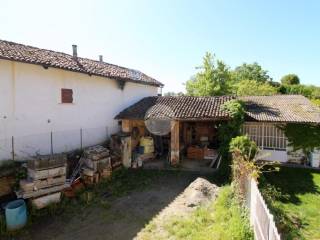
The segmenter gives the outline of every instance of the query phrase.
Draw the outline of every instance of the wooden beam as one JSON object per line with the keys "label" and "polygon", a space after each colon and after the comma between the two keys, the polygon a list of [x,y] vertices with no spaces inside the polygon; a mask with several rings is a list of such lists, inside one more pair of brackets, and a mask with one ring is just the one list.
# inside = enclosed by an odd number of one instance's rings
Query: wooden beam
{"label": "wooden beam", "polygon": [[131,121],[129,120],[124,120],[126,119],[122,120],[122,131],[126,133],[130,133],[131,131]]}
{"label": "wooden beam", "polygon": [[179,154],[180,152],[180,136],[179,132],[180,128],[179,125],[179,121],[173,121],[175,120],[171,121],[171,154],[171,165],[175,166],[179,164],[180,158]]}

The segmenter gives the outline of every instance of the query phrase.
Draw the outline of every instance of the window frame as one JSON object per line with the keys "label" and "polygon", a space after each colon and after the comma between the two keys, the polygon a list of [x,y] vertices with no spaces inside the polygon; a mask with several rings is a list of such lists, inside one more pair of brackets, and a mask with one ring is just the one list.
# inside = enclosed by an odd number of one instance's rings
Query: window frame
{"label": "window frame", "polygon": [[286,151],[287,143],[287,138],[285,135],[285,133],[274,124],[270,123],[247,122],[243,124],[242,131],[243,134],[248,136],[251,140],[255,142],[260,149],[265,150]]}

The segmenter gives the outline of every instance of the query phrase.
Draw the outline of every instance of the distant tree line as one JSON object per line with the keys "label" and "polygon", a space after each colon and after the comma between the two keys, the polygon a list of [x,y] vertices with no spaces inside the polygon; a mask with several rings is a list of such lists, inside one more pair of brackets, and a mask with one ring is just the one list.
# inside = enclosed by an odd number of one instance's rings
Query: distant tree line
{"label": "distant tree line", "polygon": [[[264,95],[287,94],[300,94],[312,100],[312,101],[320,106],[320,87],[301,84],[299,77],[295,74],[288,74],[282,77],[279,82],[274,81],[268,74],[268,71],[263,69],[257,62],[251,64],[245,63],[232,69],[221,60],[217,59],[215,55],[207,52],[203,58],[203,62],[201,66],[197,67],[197,71],[195,75],[190,78],[185,84],[186,88],[186,95],[197,96],[209,96],[234,95],[242,96],[253,95]],[[178,93],[170,92],[164,95],[177,96],[184,95],[182,92]]]}

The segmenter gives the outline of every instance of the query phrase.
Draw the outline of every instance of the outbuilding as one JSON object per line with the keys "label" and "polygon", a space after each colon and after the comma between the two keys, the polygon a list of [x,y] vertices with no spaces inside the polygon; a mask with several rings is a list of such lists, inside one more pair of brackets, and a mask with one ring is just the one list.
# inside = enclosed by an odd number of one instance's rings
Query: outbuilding
{"label": "outbuilding", "polygon": [[[213,160],[217,155],[217,149],[219,146],[219,139],[217,133],[219,127],[222,122],[231,120],[229,114],[222,109],[223,104],[233,99],[238,99],[244,102],[245,108],[245,122],[242,130],[244,134],[249,136],[259,147],[262,160],[278,161],[284,163],[304,163],[305,155],[300,151],[295,151],[289,146],[287,138],[279,126],[287,124],[303,124],[320,125],[320,110],[315,106],[305,97],[298,95],[277,95],[275,96],[252,96],[239,98],[232,96],[203,97],[183,96],[164,96],[146,97],[129,107],[120,112],[115,118],[121,121],[122,127],[122,131],[130,134],[134,137],[131,147],[132,151],[139,143],[139,138],[147,135],[152,136],[155,140],[160,137],[162,143],[166,139],[168,145],[166,151],[170,165],[176,165],[193,159],[199,161],[208,159]],[[160,125],[170,127],[169,131],[157,134]],[[209,161],[207,165],[215,165],[214,161]]]}

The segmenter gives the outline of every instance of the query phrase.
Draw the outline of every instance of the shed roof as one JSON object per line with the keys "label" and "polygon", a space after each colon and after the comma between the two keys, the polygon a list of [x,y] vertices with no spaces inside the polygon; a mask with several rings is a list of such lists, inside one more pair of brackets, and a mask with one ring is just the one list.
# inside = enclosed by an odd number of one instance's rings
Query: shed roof
{"label": "shed roof", "polygon": [[248,117],[256,121],[275,122],[305,123],[320,123],[320,109],[311,103],[310,100],[300,95],[278,95],[274,96],[253,96],[241,97],[240,99],[244,101],[246,108],[246,113]]}
{"label": "shed roof", "polygon": [[155,96],[153,97],[148,97],[144,98],[138,102],[127,108],[121,112],[116,116],[116,119],[144,119],[152,117],[153,118],[170,118],[178,120],[218,120],[229,119],[229,114],[221,109],[222,104],[232,99],[232,96],[213,97],[203,97],[181,96]]}
{"label": "shed roof", "polygon": [[[158,97],[147,97],[132,105],[120,112],[115,118],[118,119],[145,119],[150,117],[159,119],[169,117],[178,120],[226,120],[230,118],[227,112],[222,110],[222,104],[236,97],[230,96],[208,97],[177,96],[162,96]],[[274,96],[257,96],[241,97],[237,98],[244,102],[247,116],[250,120],[256,121],[292,123],[320,123],[320,109],[316,107],[305,97],[298,95],[278,95]]]}
{"label": "shed roof", "polygon": [[71,55],[65,53],[42,49],[30,46],[7,41],[0,40],[0,59],[15,61],[33,64],[41,65],[45,67],[50,67],[87,74],[127,81],[156,86],[163,86],[162,83],[154,79],[139,71],[107,63],[79,57],[75,58]]}

